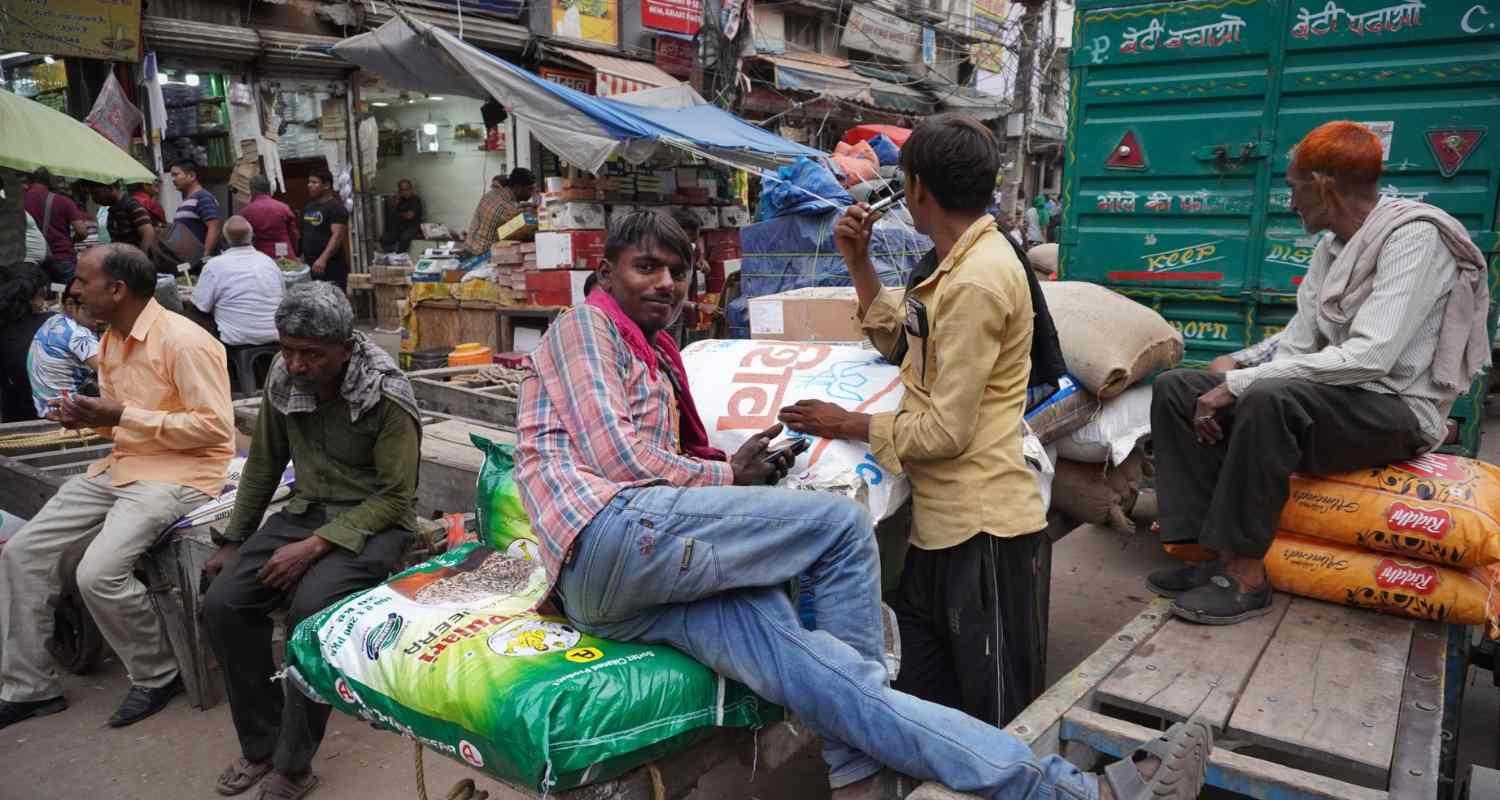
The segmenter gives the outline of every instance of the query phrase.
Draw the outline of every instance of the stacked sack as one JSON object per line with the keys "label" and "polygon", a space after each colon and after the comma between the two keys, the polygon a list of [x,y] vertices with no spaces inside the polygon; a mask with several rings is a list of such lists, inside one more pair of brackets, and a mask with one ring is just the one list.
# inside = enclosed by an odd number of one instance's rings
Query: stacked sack
{"label": "stacked sack", "polygon": [[1135,528],[1129,517],[1143,479],[1150,476],[1149,465],[1137,446],[1150,432],[1151,385],[1142,382],[1159,371],[1175,366],[1183,355],[1182,335],[1152,309],[1096,284],[1066,281],[1040,283],[1069,372],[1052,395],[1029,402],[1026,419],[1039,438],[1057,453],[1052,492],[1052,506],[1077,522],[1102,524],[1128,531]]}
{"label": "stacked sack", "polygon": [[1264,561],[1276,589],[1341,604],[1455,624],[1494,624],[1500,614],[1500,599],[1492,596],[1500,571],[1500,467],[1458,456],[1430,454],[1408,461],[1327,477],[1293,475],[1278,534]]}

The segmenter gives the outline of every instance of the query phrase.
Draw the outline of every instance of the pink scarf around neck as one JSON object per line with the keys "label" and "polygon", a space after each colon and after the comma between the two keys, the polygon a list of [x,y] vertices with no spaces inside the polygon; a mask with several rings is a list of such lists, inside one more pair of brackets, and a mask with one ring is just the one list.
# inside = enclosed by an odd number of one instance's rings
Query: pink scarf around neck
{"label": "pink scarf around neck", "polygon": [[674,383],[681,388],[675,393],[679,414],[680,442],[683,453],[705,460],[728,461],[724,452],[709,445],[706,429],[693,400],[687,379],[685,367],[675,341],[666,330],[657,332],[649,344],[641,329],[623,310],[615,299],[606,291],[598,288],[586,297],[586,304],[603,312],[611,319],[630,350],[645,363],[651,376],[655,378],[659,356],[664,356],[668,362],[663,368],[671,370],[677,379]]}

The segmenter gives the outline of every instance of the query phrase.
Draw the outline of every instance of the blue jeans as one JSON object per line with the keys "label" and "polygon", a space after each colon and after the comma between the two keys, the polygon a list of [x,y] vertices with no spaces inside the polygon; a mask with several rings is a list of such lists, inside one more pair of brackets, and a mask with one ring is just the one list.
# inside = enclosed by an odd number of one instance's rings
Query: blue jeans
{"label": "blue jeans", "polygon": [[[883,635],[879,607],[879,560],[870,518],[857,504],[825,494],[765,488],[647,488],[624,490],[584,528],[557,584],[570,620],[581,629],[603,638],[668,644],[791,711],[824,738],[831,785],[836,789],[873,775],[882,764],[906,775],[994,798],[1059,798],[1096,800],[1097,781],[1057,755],[1038,759],[1020,740],[960,712],[889,689],[882,657]],[[804,630],[788,596],[785,584],[801,574],[810,575],[812,611],[818,630]]]}

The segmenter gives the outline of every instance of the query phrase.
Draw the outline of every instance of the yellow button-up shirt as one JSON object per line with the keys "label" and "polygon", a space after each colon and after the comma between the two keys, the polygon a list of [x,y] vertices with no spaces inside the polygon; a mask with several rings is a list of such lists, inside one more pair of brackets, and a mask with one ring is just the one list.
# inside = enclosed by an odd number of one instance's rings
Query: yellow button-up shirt
{"label": "yellow button-up shirt", "polygon": [[1021,263],[987,214],[968,228],[931,276],[911,289],[911,297],[925,307],[927,336],[913,335],[920,327],[905,324],[910,311],[902,293],[883,288],[861,319],[863,330],[877,349],[889,356],[903,334],[910,345],[900,369],[905,391],[899,410],[872,416],[869,441],[878,464],[892,472],[904,472],[911,484],[913,500],[912,545],[929,550],[957,546],[981,532],[1002,537],[1033,533],[1047,526],[1037,484],[1023,457],[1022,418],[1030,369],[1033,316],[1029,287]]}
{"label": "yellow button-up shirt", "polygon": [[233,414],[224,346],[205,330],[184,316],[164,310],[153,298],[138,317],[128,335],[112,329],[102,337],[99,358],[100,394],[125,406],[118,426],[98,431],[115,442],[111,454],[89,466],[88,473],[92,477],[108,471],[112,485],[121,486],[139,480],[180,484],[216,496],[224,486],[228,464],[234,454]]}

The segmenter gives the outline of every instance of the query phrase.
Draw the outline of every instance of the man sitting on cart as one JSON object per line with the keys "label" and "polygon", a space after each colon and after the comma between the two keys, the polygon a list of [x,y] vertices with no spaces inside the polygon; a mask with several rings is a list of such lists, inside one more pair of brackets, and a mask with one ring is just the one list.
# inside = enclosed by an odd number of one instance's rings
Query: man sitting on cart
{"label": "man sitting on cart", "polygon": [[[310,766],[326,729],[332,707],[311,701],[289,683],[275,681],[271,612],[287,606],[287,629],[352,593],[365,590],[385,579],[398,563],[415,522],[413,513],[420,457],[419,415],[410,382],[386,353],[354,329],[354,314],[343,292],[329,282],[314,282],[290,287],[274,318],[282,349],[268,376],[250,452],[220,548],[203,568],[215,577],[204,602],[205,620],[225,682],[241,754],[220,776],[216,788],[220,795],[239,795],[266,776],[259,795],[262,800],[293,800],[309,793],[319,783]],[[297,477],[297,493],[282,511],[261,522],[289,461]]]}
{"label": "man sitting on cart", "polygon": [[[894,777],[881,766],[991,798],[1193,798],[1199,790],[1212,733],[1199,722],[1185,724],[1108,770],[1108,780],[1084,773],[1059,756],[1036,758],[1021,741],[966,714],[892,690],[883,658],[877,551],[871,519],[862,508],[840,496],[769,488],[787,473],[789,458],[767,447],[782,426],[762,430],[729,458],[709,445],[675,343],[665,331],[685,300],[693,259],[690,238],[669,216],[642,210],[611,221],[597,288],[584,304],[558,317],[532,355],[532,369],[522,381],[518,409],[517,481],[550,579],[571,622],[585,632],[604,638],[669,644],[798,716],[822,736],[836,800],[882,797]],[[818,630],[803,629],[786,590],[789,580],[809,575]]]}
{"label": "man sitting on cart", "polygon": [[1272,591],[1261,560],[1272,543],[1293,471],[1324,476],[1410,458],[1437,447],[1445,439],[1447,414],[1457,396],[1488,363],[1486,261],[1458,221],[1440,209],[1414,200],[1382,198],[1378,189],[1383,153],[1379,136],[1360,124],[1337,120],[1315,128],[1296,146],[1287,175],[1292,207],[1309,233],[1324,231],[1297,296],[1297,308],[1268,362],[1218,373],[1174,369],[1156,379],[1152,411],[1152,430],[1163,542],[1199,544],[1217,554],[1217,560],[1151,574],[1147,585],[1158,594],[1174,598],[1174,614],[1204,624],[1233,624],[1268,612]]}

